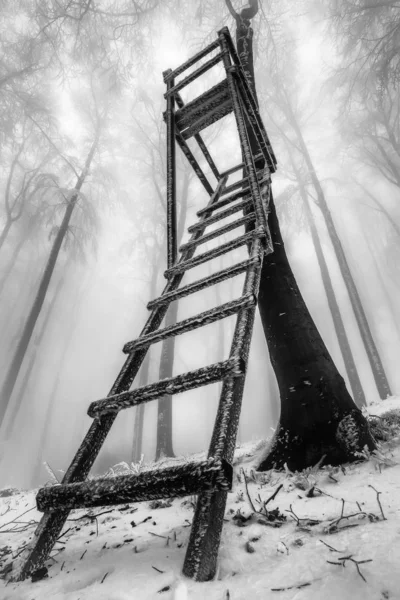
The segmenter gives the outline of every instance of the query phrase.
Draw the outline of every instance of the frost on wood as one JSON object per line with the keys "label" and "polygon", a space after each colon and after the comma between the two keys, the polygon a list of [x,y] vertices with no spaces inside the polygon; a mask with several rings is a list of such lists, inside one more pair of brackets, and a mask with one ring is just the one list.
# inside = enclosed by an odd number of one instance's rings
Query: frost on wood
{"label": "frost on wood", "polygon": [[203,490],[219,489],[230,490],[232,481],[232,468],[229,463],[215,459],[211,459],[198,463],[190,463],[158,470],[147,471],[136,475],[125,475],[103,479],[98,479],[64,485],[57,485],[50,487],[42,488],[37,495],[37,504],[38,510],[43,511],[58,509],[74,509],[86,507],[95,507],[115,505],[130,502],[137,502],[184,496],[197,494]]}

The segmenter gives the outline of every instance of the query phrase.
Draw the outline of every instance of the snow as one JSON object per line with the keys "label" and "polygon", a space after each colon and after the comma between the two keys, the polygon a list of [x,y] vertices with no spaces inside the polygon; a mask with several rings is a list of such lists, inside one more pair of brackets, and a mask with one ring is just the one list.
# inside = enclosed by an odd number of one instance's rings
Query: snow
{"label": "snow", "polygon": [[[181,573],[193,512],[193,498],[180,498],[163,508],[150,508],[148,503],[96,509],[97,520],[85,517],[89,511],[81,510],[71,513],[62,537],[52,553],[53,559],[48,561],[48,578],[33,583],[29,580],[18,584],[0,581],[0,599],[5,600],[146,600],[158,598],[162,600],[255,600],[259,599],[296,600],[338,599],[343,600],[400,600],[400,572],[398,563],[400,555],[400,443],[395,441],[380,448],[380,452],[391,459],[389,466],[376,459],[336,468],[309,469],[299,474],[271,472],[259,474],[253,470],[261,444],[253,443],[241,446],[235,455],[233,492],[229,494],[216,578],[213,582],[197,583],[184,578]],[[2,569],[16,556],[28,539],[40,515],[35,508],[35,490],[0,498],[0,560]],[[280,527],[273,527],[277,522],[252,514],[242,471],[248,474],[248,491],[256,510],[282,485],[276,496],[266,507],[270,515],[283,515],[287,518]],[[371,414],[381,414],[387,410],[400,409],[400,399],[394,397],[368,408]],[[359,564],[359,573],[355,562],[339,560],[350,555],[354,561],[369,561]],[[336,522],[339,517],[361,512],[366,513]],[[377,499],[377,491],[382,508],[383,516]]]}

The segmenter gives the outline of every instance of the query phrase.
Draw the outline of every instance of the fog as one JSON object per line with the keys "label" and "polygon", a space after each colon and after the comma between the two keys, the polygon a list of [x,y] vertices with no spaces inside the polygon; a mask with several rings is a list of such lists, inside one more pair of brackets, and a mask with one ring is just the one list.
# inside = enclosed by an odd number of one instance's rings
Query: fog
{"label": "fog", "polygon": [[[52,478],[44,462],[61,479],[92,421],[86,414],[91,401],[106,397],[124,361],[123,344],[138,337],[149,314],[146,303],[160,295],[165,284],[166,254],[165,125],[161,114],[165,110],[163,70],[176,67],[216,36],[217,30],[227,23],[234,37],[235,25],[223,0],[182,3],[177,1],[132,3],[143,8],[129,18],[128,2],[93,2],[105,12],[69,17],[67,4],[18,1],[0,7],[3,61],[0,65],[1,157],[1,228],[6,227],[11,202],[14,221],[0,247],[1,343],[0,352],[1,378],[5,380],[71,194],[99,130],[99,142],[58,257],[40,315],[37,321],[0,428],[0,486],[31,487]],[[273,179],[273,190],[289,260],[309,310],[342,376],[349,382],[329,307],[302,199],[289,154],[293,151],[302,174],[334,290],[368,404],[380,399],[342,274],[309,176],[297,154],[298,146],[282,98],[290,99],[341,242],[393,395],[400,394],[398,358],[400,347],[399,186],[394,177],[375,157],[367,134],[373,125],[361,123],[360,114],[372,101],[362,86],[370,90],[374,82],[361,80],[347,62],[345,44],[332,14],[310,0],[299,3],[260,2],[260,11],[254,19],[255,74],[260,110],[279,164]],[[270,437],[279,417],[279,393],[258,314],[254,328],[238,438],[239,442]],[[215,384],[173,397],[173,447],[178,456],[208,450],[221,386]],[[175,338],[174,376],[228,357],[235,319],[231,317]],[[196,222],[196,211],[205,206],[208,196],[178,148],[178,226],[184,244],[188,239],[186,228]],[[132,462],[136,407],[120,412],[94,467],[100,473],[122,461]],[[241,153],[232,114],[204,131],[204,138],[220,170],[241,162]],[[178,321],[240,296],[243,275],[178,301]],[[155,459],[158,402],[148,402],[145,409],[142,452],[146,462]],[[246,258],[246,249],[240,249],[187,272],[184,285]],[[182,94],[185,103],[221,79],[223,70],[214,69]],[[147,383],[158,381],[161,343],[151,346]],[[26,68],[26,74],[2,84],[2,76]],[[195,154],[214,187],[216,181],[204,159]],[[390,162],[400,171],[400,156],[390,154]],[[390,89],[392,102],[399,104],[398,88]],[[32,172],[36,178],[30,187],[20,191]],[[360,94],[349,103],[345,97],[355,89]],[[239,235],[235,229],[224,237],[225,242]],[[203,246],[205,251],[218,245],[215,240]],[[13,159],[21,151],[12,172]],[[139,386],[140,370],[133,387]]]}

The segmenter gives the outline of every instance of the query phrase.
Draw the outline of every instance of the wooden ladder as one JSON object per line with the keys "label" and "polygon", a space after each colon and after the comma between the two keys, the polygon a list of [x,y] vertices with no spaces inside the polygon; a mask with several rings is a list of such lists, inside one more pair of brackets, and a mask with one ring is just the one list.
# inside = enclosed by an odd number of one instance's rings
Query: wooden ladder
{"label": "wooden ladder", "polygon": [[[88,413],[93,422],[66,473],[61,484],[40,489],[37,495],[37,506],[44,514],[31,541],[15,564],[11,576],[14,581],[21,581],[43,566],[71,511],[80,508],[106,506],[196,494],[198,498],[183,569],[185,575],[203,582],[214,577],[227,495],[232,486],[232,465],[262,265],[265,254],[272,251],[267,223],[267,215],[270,187],[270,174],[275,171],[276,161],[256,105],[228,30],[224,28],[218,34],[218,39],[177,69],[165,71],[167,109],[165,115],[167,126],[167,211],[168,255],[167,283],[161,296],[148,303],[150,315],[139,337],[125,345],[123,350],[128,356],[108,396],[90,404]],[[223,382],[217,414],[207,459],[140,473],[100,479],[87,479],[91,468],[117,416],[120,411],[163,396],[176,394],[219,381]],[[237,318],[229,358],[225,360],[130,391],[130,387],[151,344],[198,328],[235,314]],[[210,196],[207,206],[198,212],[198,222],[189,228],[190,240],[180,248],[181,257],[177,259],[176,231],[175,148],[177,142]],[[245,272],[243,294],[238,298],[164,328],[160,328],[170,303]],[[232,111],[235,117],[244,163],[220,173],[199,133]],[[242,246],[248,246],[249,258],[187,285],[180,286],[186,271]],[[226,77],[222,82],[185,105],[179,93],[181,89],[222,61]],[[214,190],[186,142],[193,135],[218,182]],[[242,226],[245,231],[232,240],[199,254],[195,251],[206,242]],[[214,51],[218,52],[177,84],[175,78]],[[238,212],[244,215],[208,233],[206,228]],[[228,186],[229,178],[243,168],[246,177]],[[248,136],[249,125],[257,142],[258,152],[252,151]],[[261,160],[264,168],[258,170],[255,163]]]}

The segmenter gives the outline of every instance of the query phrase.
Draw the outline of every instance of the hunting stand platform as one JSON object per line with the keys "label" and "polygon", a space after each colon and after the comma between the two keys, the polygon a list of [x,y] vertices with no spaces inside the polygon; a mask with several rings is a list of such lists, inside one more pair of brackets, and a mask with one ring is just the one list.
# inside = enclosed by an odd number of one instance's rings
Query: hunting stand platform
{"label": "hunting stand platform", "polygon": [[[183,574],[201,582],[214,578],[228,490],[232,487],[232,466],[249,350],[257,301],[261,270],[265,254],[272,251],[267,221],[271,176],[276,168],[276,162],[253,95],[227,28],[222,28],[216,40],[177,69],[164,72],[167,108],[165,115],[167,130],[167,222],[168,268],[165,274],[167,282],[162,295],[148,303],[150,315],[138,339],[128,342],[123,350],[128,356],[108,396],[90,404],[87,414],[94,419],[61,484],[40,489],[37,495],[37,506],[44,514],[33,537],[15,565],[11,576],[14,581],[21,581],[42,567],[61,532],[71,510],[198,494],[183,570]],[[91,468],[119,411],[168,395],[172,395],[220,381],[223,383],[213,433],[206,460],[139,473],[106,478],[87,479]],[[229,359],[129,391],[151,344],[199,328],[234,314],[237,318]],[[178,144],[210,197],[207,206],[197,213],[200,220],[189,228],[190,240],[179,249],[181,255],[178,261],[176,221],[176,143]],[[160,328],[170,303],[242,273],[246,274],[241,297],[164,328]],[[218,170],[199,132],[233,111],[244,162],[222,172]],[[186,271],[242,246],[247,246],[250,255],[247,259],[189,284],[180,286]],[[185,105],[179,91],[222,62],[224,80]],[[214,190],[187,143],[191,136],[195,139],[217,182]],[[244,233],[203,253],[195,254],[199,246],[239,227],[245,227]],[[206,234],[207,227],[238,212],[244,216]],[[210,54],[215,54],[178,83],[176,78]],[[245,178],[228,185],[229,177],[243,168]],[[253,140],[250,144],[249,131]]]}

